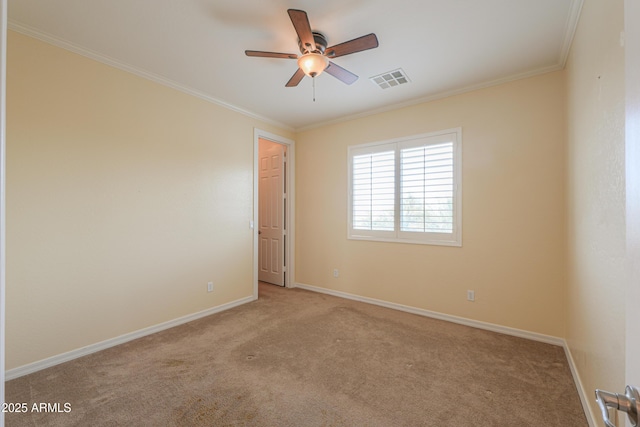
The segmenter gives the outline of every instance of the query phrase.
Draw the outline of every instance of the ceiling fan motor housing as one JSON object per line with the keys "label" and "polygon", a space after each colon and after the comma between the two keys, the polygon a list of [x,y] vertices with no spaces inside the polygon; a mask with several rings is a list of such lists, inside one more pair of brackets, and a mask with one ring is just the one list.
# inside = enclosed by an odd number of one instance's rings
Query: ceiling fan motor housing
{"label": "ceiling fan motor housing", "polygon": [[305,47],[299,39],[298,44],[301,52],[303,55],[309,53],[317,53],[324,54],[325,50],[327,46],[327,39],[322,33],[315,31],[312,32],[314,40],[316,47],[316,51],[310,51],[306,45]]}

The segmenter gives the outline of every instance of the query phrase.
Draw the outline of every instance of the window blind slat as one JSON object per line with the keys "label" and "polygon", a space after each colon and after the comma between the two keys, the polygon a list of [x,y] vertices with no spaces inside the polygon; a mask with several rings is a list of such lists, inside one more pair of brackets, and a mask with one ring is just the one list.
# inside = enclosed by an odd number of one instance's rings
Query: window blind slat
{"label": "window blind slat", "polygon": [[401,176],[401,187],[400,202],[401,222],[400,227],[401,231],[424,232],[452,232],[453,226],[453,143],[447,143],[430,146],[403,149],[400,154]]}
{"label": "window blind slat", "polygon": [[394,209],[395,199],[395,155],[394,151],[383,152],[359,155],[353,157],[353,197],[353,208],[352,216],[353,228],[359,230],[395,230],[395,213]]}

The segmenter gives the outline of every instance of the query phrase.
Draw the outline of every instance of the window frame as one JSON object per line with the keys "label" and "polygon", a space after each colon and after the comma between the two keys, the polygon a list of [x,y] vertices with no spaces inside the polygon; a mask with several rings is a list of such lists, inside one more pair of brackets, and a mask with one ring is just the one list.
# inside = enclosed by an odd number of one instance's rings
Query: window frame
{"label": "window frame", "polygon": [[[351,240],[360,240],[448,246],[462,247],[462,128],[458,127],[439,131],[414,135],[381,141],[348,146],[348,209],[347,238]],[[440,144],[447,142],[453,142],[453,210],[453,231],[449,233],[401,231],[400,227],[401,191],[401,150],[411,148]],[[353,162],[354,156],[371,154],[394,150],[395,157],[394,184],[395,188],[394,205],[394,231],[362,230],[353,228]]]}

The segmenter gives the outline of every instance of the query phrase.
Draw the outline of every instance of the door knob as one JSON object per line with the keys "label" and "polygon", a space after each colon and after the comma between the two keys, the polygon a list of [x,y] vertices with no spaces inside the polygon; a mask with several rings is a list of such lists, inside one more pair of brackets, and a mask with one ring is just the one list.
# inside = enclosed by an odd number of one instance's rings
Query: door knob
{"label": "door knob", "polygon": [[640,392],[636,387],[627,385],[625,390],[625,394],[621,395],[616,393],[611,393],[607,391],[596,389],[596,400],[601,411],[603,419],[607,427],[617,427],[609,419],[608,408],[612,408],[626,413],[633,427],[638,427],[638,415],[640,412]]}

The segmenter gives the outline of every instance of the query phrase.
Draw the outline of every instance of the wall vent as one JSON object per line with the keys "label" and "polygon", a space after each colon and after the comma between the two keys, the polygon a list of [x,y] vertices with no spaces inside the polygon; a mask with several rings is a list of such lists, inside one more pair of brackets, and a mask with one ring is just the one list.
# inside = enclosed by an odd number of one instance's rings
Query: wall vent
{"label": "wall vent", "polygon": [[375,76],[369,78],[372,82],[381,88],[385,89],[407,83],[410,81],[402,69],[398,69],[391,71]]}

